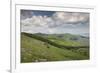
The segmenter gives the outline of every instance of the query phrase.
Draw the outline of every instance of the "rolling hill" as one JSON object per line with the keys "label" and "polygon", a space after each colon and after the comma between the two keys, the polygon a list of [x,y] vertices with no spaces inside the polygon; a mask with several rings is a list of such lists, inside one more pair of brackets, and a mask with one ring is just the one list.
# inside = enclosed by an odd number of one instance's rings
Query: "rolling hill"
{"label": "rolling hill", "polygon": [[58,61],[73,60],[84,60],[89,59],[89,38],[87,37],[82,36],[78,35],[66,34],[47,34],[37,33],[33,34],[22,32],[21,35],[21,61],[22,63],[33,62],[37,62],[52,61]]}

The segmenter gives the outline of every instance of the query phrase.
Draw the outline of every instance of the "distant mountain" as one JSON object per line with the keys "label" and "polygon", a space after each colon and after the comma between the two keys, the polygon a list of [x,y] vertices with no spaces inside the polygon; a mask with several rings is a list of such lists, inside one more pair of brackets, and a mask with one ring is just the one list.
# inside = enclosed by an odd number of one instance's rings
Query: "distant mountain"
{"label": "distant mountain", "polygon": [[[35,34],[49,39],[57,39],[61,41],[61,40],[64,40],[64,41],[73,41],[76,42],[77,41],[77,42],[81,42],[81,43],[84,44],[84,41],[87,45],[89,44],[89,37],[86,36],[82,36],[82,35],[75,35],[75,34],[65,33],[65,34],[43,34],[43,33],[35,33]],[[83,42],[83,43],[82,42]]]}
{"label": "distant mountain", "polygon": [[89,33],[82,33],[84,34],[80,34],[83,36],[89,37]]}
{"label": "distant mountain", "polygon": [[[31,35],[33,35],[41,38],[41,37],[49,40],[57,43],[57,42],[63,45],[68,45],[67,46],[73,45],[74,47],[74,45],[83,46],[88,46],[89,44],[89,37],[78,35],[71,34],[67,33],[63,34],[49,34],[39,33],[35,33]],[[28,32],[27,34],[29,34]],[[77,45],[76,43],[77,41]],[[69,42],[70,42],[70,43],[69,44]],[[66,44],[66,43],[67,43],[68,44]]]}

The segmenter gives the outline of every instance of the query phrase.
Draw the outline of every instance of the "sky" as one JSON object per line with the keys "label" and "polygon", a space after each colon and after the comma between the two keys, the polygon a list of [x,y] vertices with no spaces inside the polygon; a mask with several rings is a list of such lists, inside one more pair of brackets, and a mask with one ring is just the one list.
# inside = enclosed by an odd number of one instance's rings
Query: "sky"
{"label": "sky", "polygon": [[47,11],[31,10],[21,10],[21,17],[20,15],[21,22],[20,20],[21,28],[21,32],[34,33],[40,33],[51,34],[55,34],[55,33],[57,34],[68,33],[82,35],[88,36],[89,34],[89,13],[77,12],[71,12],[55,11]]}

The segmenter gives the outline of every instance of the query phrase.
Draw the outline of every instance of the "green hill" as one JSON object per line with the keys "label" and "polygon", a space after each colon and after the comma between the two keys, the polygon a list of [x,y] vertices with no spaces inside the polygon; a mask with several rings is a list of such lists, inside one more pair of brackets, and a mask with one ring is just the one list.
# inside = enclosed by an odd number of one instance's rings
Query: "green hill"
{"label": "green hill", "polygon": [[[75,45],[80,46],[89,46],[89,38],[84,36],[76,35],[68,34],[70,33],[64,34],[48,34],[36,33],[35,35],[44,37],[45,38],[57,43],[67,46],[77,46]],[[76,44],[76,42],[77,42],[77,43]],[[66,45],[66,43],[67,43],[67,44]]]}
{"label": "green hill", "polygon": [[82,44],[79,42],[86,43],[84,42],[89,40],[85,37],[81,38],[81,37],[77,39],[68,39],[68,35],[69,37],[70,38],[75,35],[70,35],[70,36],[67,34],[62,35],[52,34],[39,34],[41,33],[36,34],[22,33],[21,34],[21,61],[22,63],[33,62],[37,62],[52,61],[57,61],[72,60],[84,60],[89,59],[89,47],[88,47],[89,45]]}

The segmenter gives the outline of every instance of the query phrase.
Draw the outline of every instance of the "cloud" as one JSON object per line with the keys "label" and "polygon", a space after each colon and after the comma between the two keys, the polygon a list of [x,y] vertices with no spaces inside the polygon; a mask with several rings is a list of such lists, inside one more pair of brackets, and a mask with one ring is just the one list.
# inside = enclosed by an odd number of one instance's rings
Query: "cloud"
{"label": "cloud", "polygon": [[52,19],[45,16],[32,16],[31,18],[27,18],[23,20],[21,20],[21,25],[28,26],[34,26],[39,27],[42,26],[40,27],[44,26],[48,26],[49,25],[48,22],[53,22],[50,20]]}
{"label": "cloud", "polygon": [[33,16],[34,12],[31,10],[21,10],[21,20],[28,18],[31,18]]}
{"label": "cloud", "polygon": [[56,12],[53,16],[54,20],[55,20],[59,21],[63,23],[72,24],[83,23],[89,21],[89,14],[88,13],[84,13],[74,12]]}
{"label": "cloud", "polygon": [[[53,27],[54,25],[54,27],[59,25],[66,24],[72,24],[85,23],[89,21],[89,14],[88,13],[84,13],[72,12],[55,12],[51,17],[45,16],[39,16],[41,15],[37,16],[33,15],[35,16],[30,15],[33,13],[27,11],[23,12],[25,11],[22,11],[23,14],[21,15],[25,17],[23,18],[28,17],[20,22],[23,24],[26,25],[42,26],[43,24],[44,26]],[[29,18],[30,17],[32,18]]]}
{"label": "cloud", "polygon": [[[64,29],[63,31],[65,32],[64,30],[66,30],[66,27],[68,30],[68,28],[72,29],[76,28],[74,29],[78,28],[76,29],[83,27],[84,25],[84,29],[82,30],[83,32],[85,28],[88,29],[89,25],[88,27],[89,23],[89,13],[85,13],[73,12],[55,12],[50,16],[44,15],[38,14],[40,15],[36,15],[35,16],[34,11],[22,11],[21,14],[22,19],[21,17],[21,23],[22,31],[29,31],[34,33],[36,32],[40,32],[51,33],[55,32],[60,29],[60,30],[63,29]],[[67,32],[69,30],[66,31]]]}

